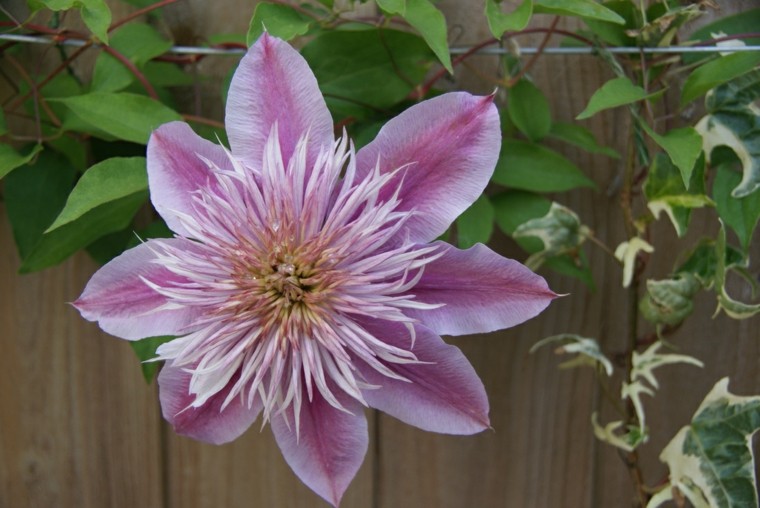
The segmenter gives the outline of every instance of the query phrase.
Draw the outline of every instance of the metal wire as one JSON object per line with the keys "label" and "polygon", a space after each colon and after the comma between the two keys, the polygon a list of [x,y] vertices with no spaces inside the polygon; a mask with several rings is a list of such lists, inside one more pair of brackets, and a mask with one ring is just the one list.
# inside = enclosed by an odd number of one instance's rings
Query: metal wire
{"label": "metal wire", "polygon": [[[726,53],[760,51],[760,45],[744,46],[687,46],[665,47],[609,47],[605,50],[614,54],[672,54],[695,53]],[[220,48],[185,46],[173,46],[167,53],[182,55],[238,56],[244,54],[245,50],[241,48]],[[17,34],[0,34],[0,40],[37,44],[58,44],[67,46],[80,47],[86,44],[86,40],[70,39],[60,40],[45,36],[37,36]],[[518,51],[523,54],[534,54],[540,52],[549,55],[572,55],[593,54],[598,50],[593,47],[550,47],[541,49],[536,47],[519,47]],[[511,52],[509,48],[497,47],[479,49],[475,54],[488,55],[499,55]],[[467,53],[473,48],[470,47],[452,47],[449,52],[453,55],[459,55]]]}

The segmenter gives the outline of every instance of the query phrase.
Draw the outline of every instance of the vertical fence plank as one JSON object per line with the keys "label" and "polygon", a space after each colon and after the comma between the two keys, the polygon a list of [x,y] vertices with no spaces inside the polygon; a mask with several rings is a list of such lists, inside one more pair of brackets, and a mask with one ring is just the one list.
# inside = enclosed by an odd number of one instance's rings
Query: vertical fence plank
{"label": "vertical fence plank", "polygon": [[19,265],[4,209],[0,209],[0,279],[3,285],[0,295],[0,455],[0,507],[76,507],[89,508],[116,507],[161,507],[162,497],[159,422],[154,391],[142,378],[138,364],[127,344],[103,334],[92,324],[85,322],[67,302],[76,298],[95,267],[83,254],[62,265],[39,274],[20,276],[15,273]]}

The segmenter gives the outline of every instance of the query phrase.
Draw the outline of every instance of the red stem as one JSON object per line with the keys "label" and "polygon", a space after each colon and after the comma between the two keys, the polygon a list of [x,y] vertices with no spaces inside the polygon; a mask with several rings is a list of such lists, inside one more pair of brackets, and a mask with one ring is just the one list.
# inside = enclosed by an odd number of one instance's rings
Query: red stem
{"label": "red stem", "polygon": [[103,50],[121,62],[141,83],[150,97],[156,100],[159,99],[155,90],[151,84],[140,70],[127,58],[119,52],[109,46],[100,46]]}
{"label": "red stem", "polygon": [[108,29],[108,33],[123,25],[143,15],[170,4],[171,4],[176,2],[180,0],[161,0],[161,1],[138,10],[113,23]]}

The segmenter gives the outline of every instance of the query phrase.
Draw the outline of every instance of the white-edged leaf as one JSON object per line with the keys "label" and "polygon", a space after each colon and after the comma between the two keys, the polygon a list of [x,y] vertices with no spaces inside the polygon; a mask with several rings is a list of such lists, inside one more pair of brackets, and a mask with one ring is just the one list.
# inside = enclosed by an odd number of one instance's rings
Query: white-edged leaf
{"label": "white-edged leaf", "polygon": [[723,310],[731,317],[735,319],[746,319],[760,313],[760,303],[754,304],[750,304],[738,301],[729,296],[726,289],[726,276],[727,272],[726,259],[726,237],[725,228],[721,220],[721,226],[716,243],[716,254],[717,260],[715,274],[715,289],[718,293],[717,297],[718,301],[718,311]]}
{"label": "white-edged leaf", "polygon": [[547,214],[542,217],[532,219],[518,226],[513,233],[513,238],[534,237],[540,239],[543,244],[543,249],[532,254],[525,262],[526,266],[534,270],[538,269],[547,259],[576,251],[590,235],[590,230],[584,225],[573,211],[559,203],[553,202]]}
{"label": "white-edged leaf", "polygon": [[689,425],[683,427],[660,454],[660,460],[670,468],[670,486],[678,489],[691,500],[695,506],[726,507],[749,507],[758,506],[752,437],[760,428],[760,396],[737,396],[728,391],[729,378],[719,380],[697,410]]}
{"label": "white-edged leaf", "polygon": [[617,259],[623,263],[623,287],[628,287],[632,280],[637,255],[641,251],[648,253],[654,252],[654,247],[639,237],[633,237],[631,240],[622,242],[616,249],[614,255]]}
{"label": "white-edged leaf", "polygon": [[611,376],[613,372],[613,366],[610,360],[602,353],[598,343],[595,339],[585,337],[575,334],[564,333],[544,338],[531,347],[530,353],[533,353],[540,348],[546,345],[553,344],[560,344],[554,351],[558,354],[577,354],[578,356],[561,364],[561,368],[567,368],[584,365],[589,365],[594,367],[601,366],[607,375]]}
{"label": "white-edged leaf", "polygon": [[656,324],[665,324],[673,326],[681,322],[693,312],[693,297],[701,289],[702,285],[696,277],[688,272],[677,274],[672,278],[660,280],[647,280],[647,294],[639,301],[639,308],[642,315],[647,321]]}
{"label": "white-edged leaf", "polygon": [[595,437],[601,441],[628,452],[633,451],[637,444],[632,438],[632,433],[619,433],[617,430],[624,426],[624,422],[620,421],[614,421],[607,424],[603,427],[598,423],[598,415],[595,411],[592,415],[592,424]]}

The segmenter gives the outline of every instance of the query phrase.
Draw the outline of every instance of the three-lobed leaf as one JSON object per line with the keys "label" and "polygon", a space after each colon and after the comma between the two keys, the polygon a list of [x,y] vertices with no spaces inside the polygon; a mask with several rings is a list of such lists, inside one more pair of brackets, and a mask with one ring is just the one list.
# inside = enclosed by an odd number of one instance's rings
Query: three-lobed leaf
{"label": "three-lobed leaf", "polygon": [[722,378],[713,388],[697,410],[690,423],[682,428],[664,449],[659,459],[668,465],[670,472],[670,488],[666,487],[650,506],[655,507],[672,498],[671,488],[677,488],[697,506],[757,506],[758,500],[755,488],[756,482],[751,438],[760,428],[760,397],[754,396],[747,397],[734,395],[728,391],[728,378]]}

